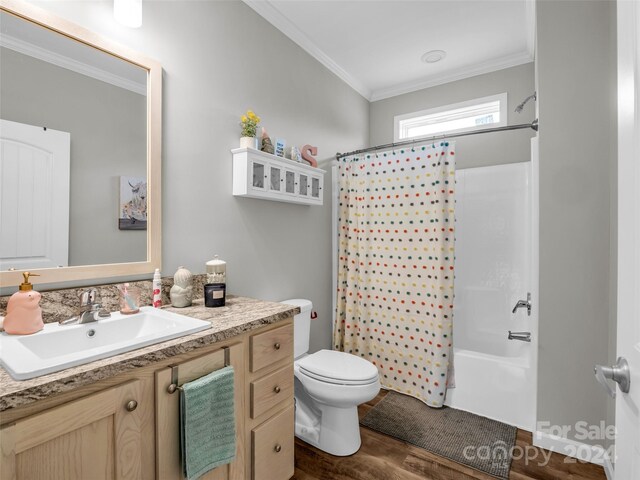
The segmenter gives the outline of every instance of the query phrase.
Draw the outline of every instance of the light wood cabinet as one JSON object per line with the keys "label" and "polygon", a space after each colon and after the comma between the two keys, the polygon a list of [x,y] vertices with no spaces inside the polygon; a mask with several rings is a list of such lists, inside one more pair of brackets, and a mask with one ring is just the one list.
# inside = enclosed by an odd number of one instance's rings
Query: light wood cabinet
{"label": "light wood cabinet", "polygon": [[250,335],[248,356],[250,368],[247,373],[247,395],[249,406],[246,435],[247,450],[251,454],[247,466],[247,478],[254,480],[287,480],[294,475],[294,386],[293,363],[294,337],[292,321],[274,328],[259,330]]}
{"label": "light wood cabinet", "polygon": [[179,386],[225,366],[224,347],[229,348],[229,363],[234,367],[236,422],[236,458],[231,464],[218,467],[202,478],[209,480],[287,480],[293,476],[294,407],[293,384],[293,319],[285,320],[182,354],[64,393],[1,413],[0,418],[0,480],[24,479],[71,480],[129,479],[160,480],[183,479],[179,446],[178,392],[171,394],[166,391],[172,382],[171,367],[175,365]]}
{"label": "light wood cabinet", "polygon": [[292,365],[288,365],[273,373],[251,382],[251,395],[250,400],[251,414],[251,418],[257,418],[282,402],[292,399],[294,391],[294,374]]}
{"label": "light wood cabinet", "polygon": [[290,405],[284,410],[259,426],[253,429],[251,433],[253,478],[257,480],[262,479],[287,479],[293,475],[294,453],[294,438],[291,432],[294,427],[294,406]]}
{"label": "light wood cabinet", "polygon": [[1,475],[2,480],[20,479],[43,480],[125,479],[142,478],[142,458],[141,411],[138,407],[142,392],[141,380],[133,380],[123,384],[20,420],[0,430],[0,439],[2,452]]}
{"label": "light wood cabinet", "polygon": [[293,335],[293,325],[288,325],[264,332],[252,335],[250,341],[250,372],[256,372],[277,362],[286,359],[293,359],[294,340]]}
{"label": "light wood cabinet", "polygon": [[[169,388],[175,380],[179,386],[206,375],[225,366],[225,349],[221,349],[175,365],[168,366],[156,372],[156,426],[157,478],[164,480],[180,480],[184,478],[180,459],[179,392]],[[244,419],[245,415],[243,398],[244,370],[243,344],[229,345],[229,364],[234,367],[236,432],[244,431]],[[241,480],[245,478],[244,443],[236,441],[236,459],[230,464],[216,468],[200,478],[204,480]],[[172,379],[172,366],[176,369]]]}

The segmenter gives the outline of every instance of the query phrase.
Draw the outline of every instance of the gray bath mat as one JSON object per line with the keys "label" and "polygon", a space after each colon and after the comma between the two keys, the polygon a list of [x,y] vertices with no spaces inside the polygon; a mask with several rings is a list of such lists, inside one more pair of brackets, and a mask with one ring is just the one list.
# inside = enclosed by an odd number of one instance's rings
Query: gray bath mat
{"label": "gray bath mat", "polygon": [[390,391],[383,399],[363,417],[360,423],[364,426],[412,444],[434,453],[501,479],[508,479],[513,449],[515,443],[517,428],[500,422],[456,409],[445,407],[439,409],[431,408],[413,397]]}

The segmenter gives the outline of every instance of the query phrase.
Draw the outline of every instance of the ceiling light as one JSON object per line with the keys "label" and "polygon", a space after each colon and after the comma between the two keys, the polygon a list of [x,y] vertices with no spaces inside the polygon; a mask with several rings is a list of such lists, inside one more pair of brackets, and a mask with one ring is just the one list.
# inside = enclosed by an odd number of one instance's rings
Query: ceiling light
{"label": "ceiling light", "polygon": [[431,50],[433,51],[429,51],[422,55],[421,60],[422,62],[427,63],[435,63],[440,61],[446,57],[446,52],[442,50]]}
{"label": "ceiling light", "polygon": [[114,0],[114,18],[121,24],[133,28],[139,28],[142,24],[142,0]]}

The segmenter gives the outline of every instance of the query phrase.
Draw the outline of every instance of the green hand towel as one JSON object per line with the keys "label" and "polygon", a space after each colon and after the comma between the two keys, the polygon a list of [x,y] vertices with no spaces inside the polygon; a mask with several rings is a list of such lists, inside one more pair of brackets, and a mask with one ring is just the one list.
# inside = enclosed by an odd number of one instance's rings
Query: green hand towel
{"label": "green hand towel", "polygon": [[234,368],[230,366],[218,370],[196,380],[184,384],[180,393],[181,445],[181,454],[184,473],[188,480],[196,479],[216,467],[233,461],[235,457],[236,443],[234,405]]}

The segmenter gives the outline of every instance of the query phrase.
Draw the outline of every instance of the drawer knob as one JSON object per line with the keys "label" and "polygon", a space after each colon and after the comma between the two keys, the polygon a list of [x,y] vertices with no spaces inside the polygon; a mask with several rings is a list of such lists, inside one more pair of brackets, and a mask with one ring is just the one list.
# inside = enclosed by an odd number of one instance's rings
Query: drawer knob
{"label": "drawer knob", "polygon": [[282,448],[281,445],[277,444],[276,444],[274,448],[275,452],[277,453],[281,452]]}
{"label": "drawer knob", "polygon": [[279,350],[281,347],[280,343],[275,343],[274,345],[274,349],[277,350]]}
{"label": "drawer knob", "polygon": [[274,389],[273,389],[276,394],[280,393],[281,389],[279,386],[275,386]]}
{"label": "drawer knob", "polygon": [[125,406],[125,407],[128,412],[132,412],[137,409],[138,403],[138,402],[134,400],[130,400]]}

